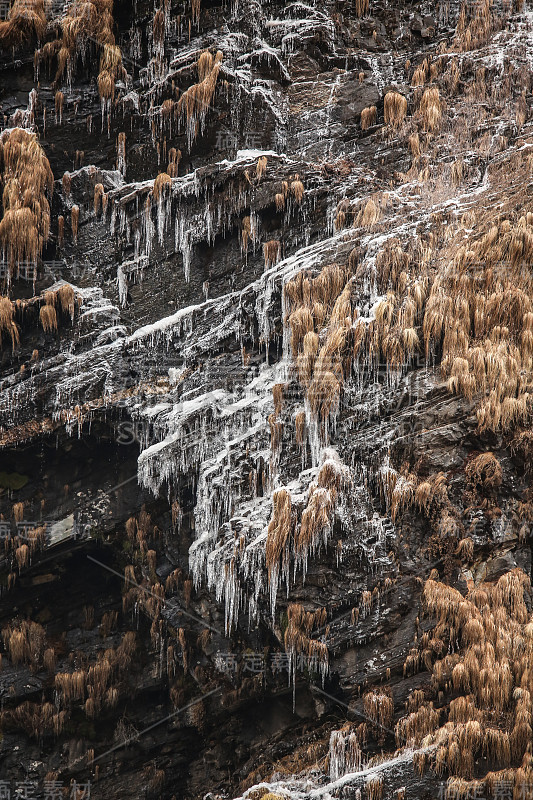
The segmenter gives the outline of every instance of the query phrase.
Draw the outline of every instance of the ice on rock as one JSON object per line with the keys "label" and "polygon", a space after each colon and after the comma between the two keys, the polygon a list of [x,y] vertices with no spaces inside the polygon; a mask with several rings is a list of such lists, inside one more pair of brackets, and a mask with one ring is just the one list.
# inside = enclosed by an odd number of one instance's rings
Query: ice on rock
{"label": "ice on rock", "polygon": [[361,771],[362,767],[362,751],[356,734],[352,731],[340,730],[336,730],[331,732],[329,746],[329,773],[331,781],[335,781],[347,774]]}

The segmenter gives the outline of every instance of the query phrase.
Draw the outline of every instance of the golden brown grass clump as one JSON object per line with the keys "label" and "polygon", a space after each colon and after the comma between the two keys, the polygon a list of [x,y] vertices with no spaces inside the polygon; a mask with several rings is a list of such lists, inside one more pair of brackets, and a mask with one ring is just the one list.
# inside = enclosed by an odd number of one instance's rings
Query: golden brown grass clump
{"label": "golden brown grass clump", "polygon": [[[454,50],[467,51],[477,48],[486,43],[491,33],[500,25],[504,24],[505,15],[501,12],[495,15],[492,8],[491,0],[480,0],[482,1],[471,5],[466,3],[462,4],[452,46]],[[512,4],[508,4],[510,10]]]}
{"label": "golden brown grass clump", "polygon": [[55,652],[54,648],[48,648],[44,651],[43,658],[43,664],[45,668],[51,675],[55,674],[56,666],[56,659]]}
{"label": "golden brown grass clump", "polygon": [[213,63],[214,61],[212,53],[208,50],[204,50],[200,55],[198,59],[197,65],[198,77],[199,82],[203,81],[210,73],[213,68]]}
{"label": "golden brown grass clump", "polygon": [[442,106],[438,87],[430,87],[425,90],[420,102],[419,111],[422,117],[424,130],[430,132],[434,132],[440,127],[442,116]]}
{"label": "golden brown grass clump", "polygon": [[277,383],[272,388],[274,407],[274,411],[277,417],[281,414],[283,406],[283,401],[284,383]]}
{"label": "golden brown grass clump", "polygon": [[263,245],[263,250],[265,266],[265,269],[268,269],[276,264],[280,259],[281,249],[281,245],[280,241],[276,240],[270,240]]}
{"label": "golden brown grass clump", "polygon": [[423,86],[429,77],[429,73],[430,67],[428,58],[426,58],[415,68],[413,74],[411,82],[411,86],[415,87],[418,86]]}
{"label": "golden brown grass clump", "polygon": [[[51,703],[45,702],[41,704],[25,701],[15,708],[0,713],[0,720],[3,728],[22,729],[28,736],[33,738],[37,741],[42,741],[43,736],[48,735],[59,736],[64,728],[67,716],[65,711],[56,711]],[[48,773],[46,778],[53,774],[56,778],[58,773]]]}
{"label": "golden brown grass clump", "polygon": [[[352,312],[351,307],[351,290],[346,269],[337,264],[324,266],[319,276],[311,278],[302,272],[284,286],[284,296],[288,311],[286,318],[290,331],[292,353],[300,383],[305,387],[311,408],[316,417],[325,423],[330,414],[336,412],[344,379],[345,361],[351,333]],[[320,347],[321,334],[323,343]]]}
{"label": "golden brown grass clump", "polygon": [[361,129],[365,131],[376,123],[377,115],[377,109],[375,105],[364,108],[361,113]]}
{"label": "golden brown grass clump", "polygon": [[[189,145],[193,142],[203,127],[208,111],[214,96],[219,73],[223,57],[222,51],[218,51],[211,61],[202,52],[198,64],[198,72],[204,76],[198,83],[191,86],[182,94],[178,101],[177,111],[181,119],[185,118]],[[205,70],[210,66],[209,72]]]}
{"label": "golden brown grass clump", "polygon": [[[372,359],[381,352],[391,368],[396,369],[409,361],[413,353],[424,348],[427,357],[441,359],[441,371],[450,391],[476,403],[479,430],[508,430],[520,423],[525,424],[530,417],[533,376],[533,282],[526,266],[533,254],[533,213],[523,213],[518,219],[491,220],[465,244],[463,231],[447,239],[436,269],[429,266],[439,244],[442,226],[425,241],[417,238],[403,247],[398,239],[390,238],[376,258],[378,285],[387,296],[376,309],[375,319],[366,326],[361,356]],[[473,227],[472,214],[463,224]]]}
{"label": "golden brown grass clump", "polygon": [[162,172],[156,178],[154,182],[153,193],[153,197],[156,202],[159,202],[163,197],[168,195],[171,189],[172,185],[172,180],[170,176],[166,173]]}
{"label": "golden brown grass clump", "polygon": [[166,28],[165,12],[160,8],[155,11],[152,26],[153,40],[156,50],[162,51],[164,44]]}
{"label": "golden brown grass clump", "polygon": [[385,123],[390,125],[394,128],[398,128],[403,122],[406,116],[407,110],[407,100],[404,96],[397,92],[391,91],[386,94],[384,100],[384,117]]}
{"label": "golden brown grass clump", "polygon": [[168,156],[168,162],[167,173],[171,178],[178,177],[178,168],[182,155],[181,150],[172,147],[169,151]]}
{"label": "golden brown grass clump", "polygon": [[49,237],[50,229],[50,207],[47,197],[52,195],[54,178],[48,161],[34,134],[19,128],[0,134],[0,149],[3,153],[3,217],[0,223],[0,246],[12,272],[23,261],[36,261]]}
{"label": "golden brown grass clump", "polygon": [[27,544],[23,544],[16,548],[15,554],[19,571],[23,568],[28,567],[30,563],[30,558],[31,554],[29,546]]}
{"label": "golden brown grass clump", "polygon": [[284,211],[285,207],[285,195],[282,193],[276,193],[275,198],[275,202],[276,210],[279,212]]}
{"label": "golden brown grass clump", "polygon": [[381,209],[378,203],[373,198],[369,198],[365,204],[361,208],[354,221],[355,227],[371,228],[378,222],[381,216]]}
{"label": "golden brown grass clump", "polygon": [[284,644],[286,652],[293,654],[306,653],[315,667],[327,667],[329,656],[327,648],[324,643],[309,637],[315,628],[320,629],[325,625],[327,617],[326,611],[323,607],[311,612],[306,612],[302,604],[290,603],[287,609],[288,624],[284,636]]}
{"label": "golden brown grass clump", "polygon": [[72,180],[71,176],[69,172],[65,172],[62,177],[62,186],[65,196],[66,197],[70,197],[71,192]]}
{"label": "golden brown grass clump", "polygon": [[200,20],[201,4],[201,0],[191,0],[191,4],[192,16],[193,23],[198,24]]}
{"label": "golden brown grass clump", "polygon": [[14,320],[15,308],[11,300],[7,297],[0,297],[0,346],[3,347],[4,338],[9,337],[13,352],[16,346],[20,343],[20,339],[19,328]]}
{"label": "golden brown grass clump", "polygon": [[383,778],[378,776],[379,777],[374,777],[368,780],[365,785],[365,789],[366,797],[370,800],[382,800],[384,788],[383,783]]}
{"label": "golden brown grass clump", "polygon": [[326,545],[332,530],[333,518],[339,494],[347,490],[350,484],[350,473],[333,451],[325,450],[323,456],[323,462],[318,472],[316,480],[309,487],[306,504],[299,519],[299,510],[293,506],[290,493],[285,488],[274,491],[272,517],[268,527],[266,546],[266,559],[270,587],[274,598],[280,572],[288,579],[288,567],[292,556],[296,566],[302,568],[305,574],[308,555]]}
{"label": "golden brown grass clump", "polygon": [[64,216],[61,214],[58,218],[58,234],[57,239],[58,245],[61,249],[64,244]]}
{"label": "golden brown grass clump", "polygon": [[258,181],[260,181],[266,171],[267,167],[268,159],[263,156],[258,159],[256,167],[256,176]]}
{"label": "golden brown grass clump", "polygon": [[107,638],[115,627],[116,627],[118,619],[118,612],[114,611],[110,611],[103,614],[101,622],[99,629],[100,634],[103,638]]}
{"label": "golden brown grass clump", "polygon": [[52,305],[46,304],[41,307],[39,315],[40,321],[44,331],[48,333],[57,331],[58,326],[56,309]]}
{"label": "golden brown grass clump", "polygon": [[465,469],[465,473],[468,481],[474,488],[489,489],[496,489],[501,486],[502,480],[502,471],[501,464],[491,451],[481,454],[469,462]]}
{"label": "golden brown grass clump", "polygon": [[46,44],[36,55],[38,60],[42,59],[47,60],[57,57],[57,70],[55,78],[56,82],[60,81],[66,72],[69,78],[73,75],[78,55],[87,51],[90,43],[96,43],[101,50],[98,80],[98,90],[102,101],[110,101],[114,96],[116,79],[125,79],[126,73],[122,61],[122,54],[120,48],[115,42],[113,31],[113,0],[81,0],[72,4],[67,13],[61,20],[61,37]]}
{"label": "golden brown grass clump", "polygon": [[448,489],[446,475],[441,472],[433,474],[421,479],[411,471],[406,461],[398,472],[389,466],[383,467],[381,473],[381,487],[388,512],[394,521],[411,509],[416,508],[425,518],[429,520],[437,535],[440,542],[447,540],[457,542],[457,538],[462,529],[457,510],[452,504],[448,495]]}
{"label": "golden brown grass clump", "polygon": [[104,202],[105,192],[103,184],[97,183],[94,188],[94,211],[97,216],[104,207]]}
{"label": "golden brown grass clump", "polygon": [[[475,762],[484,757],[494,769],[507,771],[506,779],[520,787],[532,775],[530,754],[533,677],[530,667],[533,644],[533,627],[526,604],[531,602],[531,585],[527,575],[518,568],[506,573],[495,582],[472,586],[466,597],[450,586],[431,580],[426,581],[423,594],[424,606],[428,614],[436,618],[436,627],[423,635],[419,647],[420,660],[431,673],[434,689],[443,693],[453,692],[455,696],[449,701],[446,722],[441,713],[423,701],[399,722],[396,729],[398,744],[429,747],[437,776],[446,772],[453,778],[448,783],[463,782],[471,790]],[[488,771],[479,783],[491,792],[498,773]],[[510,770],[512,764],[521,766]]]}
{"label": "golden brown grass clump", "polygon": [[0,47],[6,48],[11,47],[19,47],[26,42],[33,39],[42,40],[45,34],[47,25],[44,0],[14,0],[6,21],[0,21]]}
{"label": "golden brown grass clump", "polygon": [[277,582],[280,566],[280,559],[283,554],[284,565],[286,562],[287,551],[286,547],[293,527],[291,494],[284,489],[280,489],[273,494],[273,509],[272,518],[268,526],[266,546],[266,561],[270,583]]}
{"label": "golden brown grass clump", "polygon": [[45,632],[42,626],[35,622],[26,620],[17,625],[9,625],[2,630],[2,636],[4,644],[13,666],[22,663],[27,664],[36,670],[41,664],[44,649],[45,637]]}
{"label": "golden brown grass clump", "polygon": [[[435,280],[427,302],[424,321],[426,352],[435,341],[443,342],[442,372],[447,376],[450,390],[471,399],[477,395],[482,397],[477,411],[480,430],[507,428],[528,417],[530,404],[529,384],[533,351],[533,288],[522,267],[533,247],[533,228],[524,215],[514,227],[507,221],[492,225],[485,235],[468,248],[463,246],[456,251],[453,267]],[[505,272],[496,273],[492,265],[506,261]],[[483,261],[486,266],[483,272],[477,271],[477,265]]]}
{"label": "golden brown grass clump", "polygon": [[294,417],[295,427],[295,434],[296,442],[302,449],[305,445],[307,428],[305,411],[301,410],[296,413]]}
{"label": "golden brown grass clump", "polygon": [[300,179],[298,175],[295,175],[293,180],[290,185],[290,190],[297,204],[300,205],[302,201],[305,194],[305,190],[303,182]]}
{"label": "golden brown grass clump", "polygon": [[420,141],[418,132],[414,132],[416,133],[411,134],[409,138],[409,148],[413,158],[417,158],[421,156]]}
{"label": "golden brown grass clump", "polygon": [[363,698],[363,704],[366,715],[373,721],[384,727],[389,727],[392,722],[394,714],[394,702],[390,688],[381,690],[372,690],[366,693]]}
{"label": "golden brown grass clump", "polygon": [[464,167],[464,163],[462,159],[456,159],[451,166],[451,179],[454,186],[459,185],[462,181],[464,177],[465,168]]}

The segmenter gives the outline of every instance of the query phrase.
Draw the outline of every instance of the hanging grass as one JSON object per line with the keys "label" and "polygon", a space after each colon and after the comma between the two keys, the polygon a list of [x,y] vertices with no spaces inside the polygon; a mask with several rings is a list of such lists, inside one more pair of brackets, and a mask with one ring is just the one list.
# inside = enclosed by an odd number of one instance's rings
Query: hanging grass
{"label": "hanging grass", "polygon": [[9,265],[10,275],[24,261],[36,262],[49,238],[50,230],[50,207],[48,199],[52,195],[54,178],[47,158],[37,140],[36,135],[20,127],[0,134],[0,148],[3,153],[3,217],[0,223],[0,246]]}

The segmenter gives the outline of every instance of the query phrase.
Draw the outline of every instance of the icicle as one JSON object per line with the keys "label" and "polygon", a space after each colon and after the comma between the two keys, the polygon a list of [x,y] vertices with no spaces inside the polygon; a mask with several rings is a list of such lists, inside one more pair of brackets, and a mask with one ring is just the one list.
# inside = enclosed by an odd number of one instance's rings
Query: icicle
{"label": "icicle", "polygon": [[119,296],[119,300],[122,308],[126,307],[128,288],[127,279],[124,272],[121,264],[119,264],[117,268],[117,285]]}

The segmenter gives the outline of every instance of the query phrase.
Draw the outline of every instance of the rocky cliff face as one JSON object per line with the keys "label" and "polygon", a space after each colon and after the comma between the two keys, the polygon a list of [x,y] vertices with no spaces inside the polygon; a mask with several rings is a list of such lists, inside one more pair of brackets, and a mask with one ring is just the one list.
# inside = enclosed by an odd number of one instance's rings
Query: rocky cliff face
{"label": "rocky cliff face", "polygon": [[0,778],[13,793],[30,781],[33,796],[147,798],[528,798],[533,790],[531,566],[533,323],[533,132],[530,121],[533,13],[525,2],[353,2],[301,3],[89,0],[67,3],[15,0],[0,23],[1,158],[0,439],[1,624],[2,636]]}

